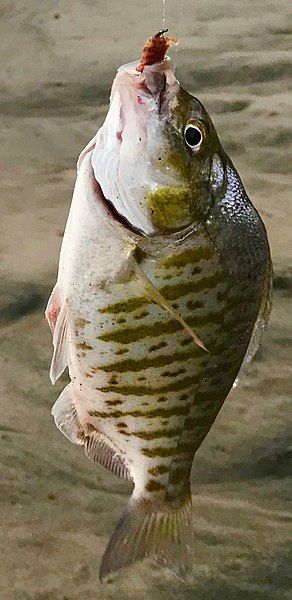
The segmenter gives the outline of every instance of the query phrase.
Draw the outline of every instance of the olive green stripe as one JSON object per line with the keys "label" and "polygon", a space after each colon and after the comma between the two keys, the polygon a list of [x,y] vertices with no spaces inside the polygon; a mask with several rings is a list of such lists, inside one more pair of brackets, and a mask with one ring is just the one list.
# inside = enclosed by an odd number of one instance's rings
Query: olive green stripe
{"label": "olive green stripe", "polygon": [[178,453],[177,447],[165,448],[158,447],[154,448],[143,448],[141,449],[141,453],[145,456],[150,457],[148,458],[165,457],[172,456]]}
{"label": "olive green stripe", "polygon": [[117,385],[105,385],[107,386],[96,388],[102,392],[113,392],[118,393],[129,396],[130,395],[138,396],[151,395],[157,395],[157,391],[160,394],[164,392],[178,391],[183,390],[193,385],[198,382],[198,377],[193,376],[189,376],[182,379],[176,380],[164,386],[159,385],[159,389],[146,386],[124,385],[119,386]]}
{"label": "olive green stripe", "polygon": [[[175,286],[169,285],[163,287],[159,290],[168,300],[177,299],[188,293],[202,291],[202,290],[214,287],[223,280],[222,272],[217,272],[212,275],[196,279],[192,282],[187,282],[174,285]],[[99,309],[100,314],[101,313],[115,314],[132,312],[141,307],[152,303],[152,301],[143,297],[135,297],[108,305]]]}
{"label": "olive green stripe", "polygon": [[172,355],[154,355],[139,359],[128,359],[99,367],[99,371],[120,373],[131,372],[139,372],[151,368],[155,368],[181,361],[185,361],[201,353],[199,347],[193,344],[192,348],[184,352],[177,352]]}
{"label": "olive green stripe", "polygon": [[159,263],[159,266],[166,268],[178,267],[182,267],[190,263],[192,264],[199,261],[204,259],[207,260],[212,258],[215,254],[213,248],[206,246],[208,247],[190,248],[185,250],[179,254],[175,254],[164,260]]}
{"label": "olive green stripe", "polygon": [[185,432],[194,430],[195,428],[196,432],[198,432],[202,429],[209,427],[210,423],[210,419],[212,419],[214,412],[214,410],[217,415],[218,409],[218,407],[215,398],[214,403],[215,406],[210,407],[208,413],[206,410],[206,414],[202,417],[203,416],[199,417],[188,418],[185,423],[184,430]]}
{"label": "olive green stripe", "polygon": [[116,303],[111,304],[99,309],[99,313],[119,314],[121,312],[130,312],[134,311],[139,308],[140,308],[146,304],[150,304],[151,302],[145,298],[139,297],[133,297],[135,298],[130,298],[126,300],[120,301]]}
{"label": "olive green stripe", "polygon": [[84,342],[76,344],[76,348],[84,350],[92,350],[93,348],[92,346],[88,344],[84,341]]}
{"label": "olive green stripe", "polygon": [[135,410],[126,412],[120,411],[115,411],[111,412],[107,411],[89,411],[89,415],[94,417],[101,418],[119,418],[128,416],[140,418],[172,417],[173,416],[186,416],[189,412],[189,404],[185,404],[183,405],[176,406],[169,408],[158,408],[148,411]]}
{"label": "olive green stripe", "polygon": [[[163,322],[157,322],[146,325],[142,325],[139,327],[132,327],[108,332],[103,334],[97,338],[103,341],[108,342],[129,343],[151,337],[154,339],[160,335],[174,333],[183,329],[183,326],[176,320],[173,319],[165,323]],[[223,309],[217,312],[212,312],[205,314],[193,316],[186,316],[185,321],[192,327],[197,327],[201,325],[212,324],[220,324],[222,319]]]}
{"label": "olive green stripe", "polygon": [[204,308],[204,303],[203,301],[195,300],[188,300],[187,303],[187,308],[192,311],[194,311],[201,308]]}
{"label": "olive green stripe", "polygon": [[139,327],[133,327],[112,331],[105,333],[97,338],[103,341],[108,342],[129,343],[143,339],[148,337],[155,338],[160,335],[164,334],[173,333],[178,331],[182,329],[182,325],[174,320],[172,320],[165,323],[157,323],[146,325],[142,325]]}
{"label": "olive green stripe", "polygon": [[163,484],[152,479],[148,481],[144,489],[150,492],[160,491],[164,489],[166,489],[165,488],[164,484]]}
{"label": "olive green stripe", "polygon": [[168,466],[164,464],[160,464],[150,468],[149,470],[148,468],[148,472],[150,475],[157,476],[168,473],[169,469],[169,467]]}
{"label": "olive green stripe", "polygon": [[167,342],[163,340],[157,343],[158,344],[151,345],[148,349],[149,352],[155,352],[160,349],[164,347],[167,347]]}
{"label": "olive green stripe", "polygon": [[175,378],[179,375],[183,374],[187,371],[186,370],[183,366],[175,371],[165,371],[160,374],[161,377],[174,378]]}
{"label": "olive green stripe", "polygon": [[169,285],[165,286],[160,289],[161,294],[168,300],[176,300],[188,294],[197,292],[211,289],[223,281],[223,274],[221,271],[217,271],[212,275],[200,278],[193,281],[189,281],[181,283],[174,285]]}
{"label": "olive green stripe", "polygon": [[115,351],[116,356],[117,355],[121,355],[126,353],[130,351],[129,350],[128,348],[122,348]]}
{"label": "olive green stripe", "polygon": [[106,401],[106,404],[109,406],[114,406],[118,405],[123,404],[123,401],[121,400],[115,399],[117,400],[110,400]]}
{"label": "olive green stripe", "polygon": [[133,316],[134,319],[137,320],[143,319],[148,316],[149,316],[149,312],[145,310],[143,311],[142,312],[138,314]]}
{"label": "olive green stripe", "polygon": [[186,468],[184,467],[178,467],[174,469],[173,468],[170,474],[170,483],[174,485],[177,484],[178,484],[185,479],[186,475]]}
{"label": "olive green stripe", "polygon": [[152,440],[162,438],[171,438],[176,437],[181,434],[181,428],[175,428],[166,430],[161,429],[153,431],[138,431],[129,433],[130,436],[141,438],[139,439]]}

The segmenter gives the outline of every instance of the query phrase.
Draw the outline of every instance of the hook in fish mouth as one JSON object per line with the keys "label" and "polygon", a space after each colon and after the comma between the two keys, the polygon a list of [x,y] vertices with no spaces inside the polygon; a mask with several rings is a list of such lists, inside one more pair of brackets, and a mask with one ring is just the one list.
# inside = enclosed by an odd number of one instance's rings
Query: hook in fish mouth
{"label": "hook in fish mouth", "polygon": [[166,29],[162,29],[158,30],[158,31],[155,35],[154,37],[160,37],[166,33],[168,32],[168,28],[164,28]]}

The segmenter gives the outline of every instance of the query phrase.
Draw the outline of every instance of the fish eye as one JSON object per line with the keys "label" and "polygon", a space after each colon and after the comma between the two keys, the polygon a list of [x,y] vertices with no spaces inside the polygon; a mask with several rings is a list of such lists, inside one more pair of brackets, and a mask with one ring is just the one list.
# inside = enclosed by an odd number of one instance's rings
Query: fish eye
{"label": "fish eye", "polygon": [[192,124],[187,124],[184,130],[184,136],[186,144],[192,149],[197,150],[201,145],[203,139],[203,135],[199,128],[196,126]]}

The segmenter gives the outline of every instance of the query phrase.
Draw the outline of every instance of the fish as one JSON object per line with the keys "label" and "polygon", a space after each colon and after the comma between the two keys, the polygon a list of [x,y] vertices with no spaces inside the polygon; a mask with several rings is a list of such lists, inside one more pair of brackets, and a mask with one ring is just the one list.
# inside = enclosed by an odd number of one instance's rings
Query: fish
{"label": "fish", "polygon": [[255,353],[271,307],[272,265],[267,235],[262,219],[248,197],[236,168],[222,146],[210,117],[200,101],[181,86],[174,73],[173,63],[166,50],[177,41],[162,30],[150,38],[144,47],[141,59],[119,68],[112,84],[109,108],[104,123],[81,153],[77,165],[77,177],[61,250],[57,281],[45,312],[53,335],[53,353],[50,374],[53,385],[68,366],[70,381],[52,407],[52,415],[59,430],[74,444],[82,447],[86,456],[118,476],[132,482],[133,490],[127,506],[105,550],[100,567],[100,580],[104,581],[113,573],[149,557],[185,581],[191,575],[195,558],[194,520],[191,497],[190,475],[194,457],[215,420],[242,367]]}

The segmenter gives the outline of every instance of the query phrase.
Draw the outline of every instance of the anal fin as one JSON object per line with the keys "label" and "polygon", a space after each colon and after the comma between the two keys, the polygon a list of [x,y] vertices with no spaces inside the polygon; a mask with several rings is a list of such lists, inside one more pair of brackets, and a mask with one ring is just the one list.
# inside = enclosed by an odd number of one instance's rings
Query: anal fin
{"label": "anal fin", "polygon": [[74,397],[73,385],[71,381],[62,392],[53,407],[51,412],[57,427],[69,441],[75,444],[83,446],[85,455],[91,460],[97,462],[119,477],[130,480],[131,476],[129,471],[121,455],[107,437],[100,432],[90,427],[83,427],[78,416],[76,405],[76,392]]}
{"label": "anal fin", "polygon": [[96,430],[90,433],[85,435],[84,450],[85,454],[89,459],[99,463],[100,464],[119,477],[130,480],[132,479],[130,473],[121,456],[111,445],[109,440],[101,433]]}

